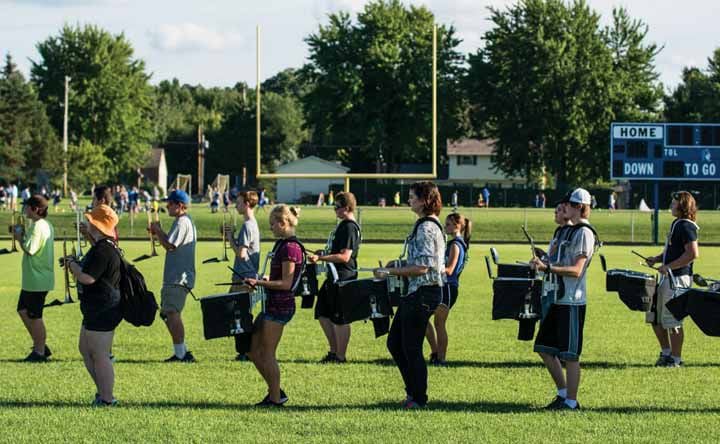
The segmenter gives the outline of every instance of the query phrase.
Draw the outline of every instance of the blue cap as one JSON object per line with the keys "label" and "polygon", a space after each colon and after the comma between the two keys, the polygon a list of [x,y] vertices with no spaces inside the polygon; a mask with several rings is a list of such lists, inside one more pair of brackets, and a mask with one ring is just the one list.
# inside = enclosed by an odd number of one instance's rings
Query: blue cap
{"label": "blue cap", "polygon": [[166,200],[178,203],[182,203],[186,205],[190,205],[190,198],[186,192],[182,190],[178,190],[176,189],[171,192]]}

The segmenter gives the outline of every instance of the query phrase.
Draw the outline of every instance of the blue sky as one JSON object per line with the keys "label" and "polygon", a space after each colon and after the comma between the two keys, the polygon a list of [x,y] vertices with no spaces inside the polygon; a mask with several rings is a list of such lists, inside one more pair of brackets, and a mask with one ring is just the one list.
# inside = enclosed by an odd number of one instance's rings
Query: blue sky
{"label": "blue sky", "polygon": [[[326,22],[327,14],[341,10],[360,11],[367,0],[201,0],[0,0],[0,54],[11,53],[22,70],[27,74],[30,66],[29,59],[38,60],[35,44],[51,35],[55,35],[64,23],[90,23],[98,25],[114,33],[124,32],[135,48],[136,56],[144,60],[154,82],[175,77],[184,83],[212,86],[229,86],[240,80],[255,85],[255,26],[262,26],[262,46],[261,77],[266,78],[287,67],[300,67],[304,62],[308,52],[303,38],[317,30],[319,24]],[[589,0],[589,4],[608,21],[613,6],[625,6],[632,17],[643,19],[650,27],[649,39],[664,47],[656,62],[663,83],[670,88],[679,82],[682,68],[689,65],[705,67],[707,58],[720,43],[720,34],[716,19],[720,14],[720,6],[716,0],[687,0],[680,2],[669,0]],[[406,3],[427,5],[434,13],[440,23],[453,24],[464,41],[460,47],[463,52],[473,52],[482,45],[481,36],[489,27],[487,6],[502,7],[514,2],[508,0],[406,0]]]}

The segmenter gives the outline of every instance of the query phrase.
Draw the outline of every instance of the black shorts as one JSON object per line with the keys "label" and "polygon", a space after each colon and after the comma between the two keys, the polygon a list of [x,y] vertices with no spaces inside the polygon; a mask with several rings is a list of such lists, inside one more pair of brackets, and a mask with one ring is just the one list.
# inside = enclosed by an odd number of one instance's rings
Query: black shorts
{"label": "black shorts", "polygon": [[82,324],[86,330],[105,332],[113,331],[119,324],[122,320],[122,314],[118,306],[116,307],[100,311],[90,311],[83,314]]}
{"label": "black shorts", "polygon": [[440,304],[446,306],[449,310],[454,306],[457,300],[459,292],[459,287],[454,285],[448,284],[446,283],[442,288],[442,298]]}
{"label": "black shorts", "polygon": [[315,319],[319,319],[321,317],[332,319],[336,318],[336,300],[338,288],[336,285],[327,280],[323,284],[318,292],[318,296],[315,307]]}
{"label": "black shorts", "polygon": [[32,319],[42,319],[45,301],[48,292],[46,291],[37,292],[21,290],[18,302],[17,309],[18,312],[24,310],[26,311],[29,318]]}
{"label": "black shorts", "polygon": [[582,351],[583,341],[583,333],[586,305],[563,305],[553,304],[550,308],[548,314],[541,323],[535,342],[534,351],[545,353],[555,356],[564,361],[578,361]]}

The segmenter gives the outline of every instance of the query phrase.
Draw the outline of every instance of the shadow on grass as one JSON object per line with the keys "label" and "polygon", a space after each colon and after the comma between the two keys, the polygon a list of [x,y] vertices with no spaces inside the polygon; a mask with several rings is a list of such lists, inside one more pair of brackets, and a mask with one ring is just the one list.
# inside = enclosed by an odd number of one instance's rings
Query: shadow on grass
{"label": "shadow on grass", "polygon": [[[288,405],[282,408],[256,407],[252,404],[220,402],[197,402],[159,401],[143,403],[121,401],[119,408],[146,409],[174,409],[217,410],[262,411],[279,412],[350,411],[402,411],[398,402],[384,402],[356,405]],[[481,401],[475,402],[453,401],[431,401],[424,411],[433,412],[465,412],[496,414],[508,414],[529,413],[554,415],[568,412],[546,412],[539,406],[524,403]],[[661,413],[684,414],[707,414],[714,415],[720,413],[720,408],[688,408],[653,406],[619,406],[617,407],[595,407],[585,408],[578,414],[589,413],[622,414],[646,414]],[[88,402],[58,401],[40,401],[9,399],[0,401],[0,408],[92,408]]]}

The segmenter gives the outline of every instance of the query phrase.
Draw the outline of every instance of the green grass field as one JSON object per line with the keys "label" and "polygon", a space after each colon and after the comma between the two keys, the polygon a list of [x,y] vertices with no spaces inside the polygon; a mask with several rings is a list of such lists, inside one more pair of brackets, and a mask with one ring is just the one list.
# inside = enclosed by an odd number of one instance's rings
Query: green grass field
{"label": "green grass field", "polygon": [[[496,241],[525,242],[520,226],[525,224],[536,240],[545,242],[550,239],[555,228],[552,209],[472,208],[459,208],[461,212],[475,222],[474,240],[481,242]],[[590,218],[604,242],[647,243],[652,241],[651,214],[630,210],[619,210],[612,213],[606,210],[595,210]],[[379,240],[402,241],[416,219],[407,207],[395,208],[361,207],[359,212],[365,240]],[[335,222],[335,215],[332,207],[310,207],[302,207],[298,236],[302,239],[326,239]],[[205,205],[195,205],[189,210],[196,223],[199,236],[210,239],[220,237],[219,228],[222,222],[222,213],[211,214]],[[720,211],[700,211],[698,222],[701,227],[700,241],[720,243]],[[119,226],[120,238],[140,238],[146,235],[147,216],[142,212],[131,227],[129,214],[122,215]],[[51,211],[49,219],[55,226],[57,236],[74,236],[74,214],[68,211],[55,213]],[[257,210],[261,233],[264,239],[271,236],[267,219],[269,210]],[[662,211],[660,219],[660,233],[661,242],[672,220],[670,212]],[[0,212],[0,227],[9,224],[10,216],[9,212]],[[172,222],[166,213],[161,213],[161,220],[167,229]],[[234,210],[226,215],[228,224],[233,222]],[[0,237],[8,238],[7,231],[4,227]],[[242,218],[234,214],[238,225],[242,223]],[[445,208],[444,215],[452,209]]]}
{"label": "green grass field", "polygon": [[[234,350],[232,339],[203,340],[199,304],[189,300],[185,315],[188,345],[200,362],[193,365],[160,363],[172,353],[169,337],[159,319],[151,328],[136,328],[123,323],[115,333],[116,395],[121,402],[120,408],[98,410],[88,407],[95,389],[84,369],[76,344],[81,319],[78,304],[47,309],[45,317],[53,358],[51,363],[34,365],[17,362],[29,352],[30,341],[15,311],[19,289],[20,254],[0,256],[0,382],[0,442],[401,442],[550,442],[595,443],[718,442],[717,424],[720,419],[720,340],[704,336],[688,319],[684,369],[661,369],[652,367],[658,351],[651,331],[643,322],[643,314],[626,310],[615,294],[604,292],[604,278],[597,257],[589,270],[589,301],[580,396],[584,411],[576,414],[550,413],[537,410],[555,396],[551,380],[532,351],[532,344],[515,340],[518,325],[512,321],[491,321],[491,286],[482,259],[489,245],[476,245],[462,279],[460,298],[450,317],[449,368],[429,368],[430,407],[423,411],[402,411],[398,408],[404,395],[401,378],[389,359],[384,339],[373,340],[371,324],[354,324],[347,365],[321,365],[316,363],[327,351],[321,331],[308,310],[300,310],[286,330],[278,352],[284,387],[291,399],[282,411],[257,410],[251,406],[265,395],[265,385],[250,363],[233,362]],[[199,265],[198,295],[207,295],[221,291],[212,284],[229,279],[225,264]],[[360,251],[361,265],[372,266],[379,258],[390,259],[400,251],[400,245],[367,245]],[[602,249],[612,267],[641,269],[626,247],[606,247]],[[713,276],[720,267],[720,248],[703,248],[695,271]],[[162,268],[162,256],[139,264],[153,290],[159,290]],[[526,259],[528,248],[523,245],[498,246],[503,262]],[[218,243],[200,243],[198,259],[218,254]],[[147,251],[146,243],[124,242],[128,258]],[[48,298],[61,297],[60,285]],[[657,249],[643,246],[640,251],[650,254]]]}

